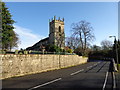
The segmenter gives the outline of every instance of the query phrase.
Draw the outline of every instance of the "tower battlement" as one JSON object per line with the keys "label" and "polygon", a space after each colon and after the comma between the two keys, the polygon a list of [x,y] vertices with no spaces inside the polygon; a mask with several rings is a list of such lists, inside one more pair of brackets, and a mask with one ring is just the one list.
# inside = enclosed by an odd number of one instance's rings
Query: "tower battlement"
{"label": "tower battlement", "polygon": [[64,18],[61,19],[60,16],[57,20],[56,17],[57,16],[53,16],[55,17],[50,20],[49,18],[49,23],[56,22],[63,22],[64,24]]}

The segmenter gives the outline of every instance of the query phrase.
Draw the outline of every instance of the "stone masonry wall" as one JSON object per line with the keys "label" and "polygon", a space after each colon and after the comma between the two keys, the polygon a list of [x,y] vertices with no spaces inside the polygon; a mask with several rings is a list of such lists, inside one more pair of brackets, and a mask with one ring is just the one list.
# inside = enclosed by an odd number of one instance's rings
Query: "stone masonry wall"
{"label": "stone masonry wall", "polygon": [[0,76],[0,79],[8,78],[10,77],[19,76],[35,73],[42,72],[50,70],[58,69],[77,65],[84,63],[88,62],[87,61],[87,58],[83,58],[76,55],[28,55],[30,54],[26,55],[14,55],[10,54],[12,55],[0,55],[2,64],[0,64],[0,67],[2,67],[2,76]]}

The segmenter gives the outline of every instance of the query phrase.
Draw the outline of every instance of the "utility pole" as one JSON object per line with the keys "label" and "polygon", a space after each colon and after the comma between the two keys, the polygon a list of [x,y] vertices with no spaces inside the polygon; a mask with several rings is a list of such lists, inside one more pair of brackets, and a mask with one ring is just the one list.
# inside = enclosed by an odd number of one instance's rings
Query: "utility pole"
{"label": "utility pole", "polygon": [[119,65],[118,58],[118,54],[117,43],[116,36],[109,36],[110,38],[114,37],[115,45],[116,51],[116,55],[117,67],[118,72],[119,70]]}

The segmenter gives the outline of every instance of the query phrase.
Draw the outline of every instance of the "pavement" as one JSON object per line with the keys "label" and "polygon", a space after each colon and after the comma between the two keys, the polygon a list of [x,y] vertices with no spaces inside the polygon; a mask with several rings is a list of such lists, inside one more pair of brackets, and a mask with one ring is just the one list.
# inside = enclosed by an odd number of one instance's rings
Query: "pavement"
{"label": "pavement", "polygon": [[[105,89],[113,90],[113,81],[112,74],[110,69],[111,65],[110,61],[90,61],[92,62],[88,62],[88,63],[76,66],[63,69],[56,70],[52,71],[46,72],[30,75],[28,75],[20,77],[11,78],[2,80],[2,86],[3,90],[37,90],[64,90],[84,90],[107,90]],[[119,83],[118,87],[120,85]]]}
{"label": "pavement", "polygon": [[115,72],[116,82],[116,84],[117,90],[120,90],[120,68],[118,72]]}

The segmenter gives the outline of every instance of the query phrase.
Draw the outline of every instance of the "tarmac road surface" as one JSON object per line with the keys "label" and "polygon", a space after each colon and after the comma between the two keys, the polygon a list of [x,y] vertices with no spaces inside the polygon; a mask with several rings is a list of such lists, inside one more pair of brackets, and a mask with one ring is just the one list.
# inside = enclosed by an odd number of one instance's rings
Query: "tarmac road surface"
{"label": "tarmac road surface", "polygon": [[39,73],[40,74],[27,75],[22,77],[18,77],[6,79],[5,78],[2,82],[2,86],[3,90],[10,90],[8,89],[15,90],[43,90],[57,90],[55,89],[64,90],[71,90],[69,89],[78,90],[84,90],[88,89],[101,90],[105,90],[107,89],[112,90],[113,88],[113,77],[111,71],[110,73],[111,62],[109,61],[90,61],[92,62],[88,62],[88,63],[76,66],[63,69],[56,70],[47,72]]}

